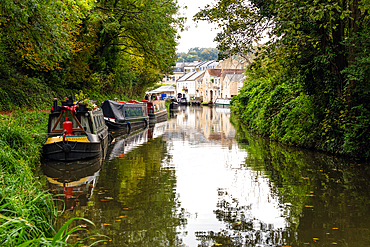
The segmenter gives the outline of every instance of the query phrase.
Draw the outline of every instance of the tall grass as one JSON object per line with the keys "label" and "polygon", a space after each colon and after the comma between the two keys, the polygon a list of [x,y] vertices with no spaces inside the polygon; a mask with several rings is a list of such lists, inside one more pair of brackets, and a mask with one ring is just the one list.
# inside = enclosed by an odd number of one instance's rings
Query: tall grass
{"label": "tall grass", "polygon": [[57,213],[54,207],[52,197],[44,190],[39,182],[33,177],[33,169],[39,161],[43,137],[41,133],[45,129],[47,121],[47,114],[35,112],[15,112],[13,116],[0,116],[0,212],[0,245],[5,246],[17,246],[26,241],[42,236],[53,236],[53,230],[52,225]]}
{"label": "tall grass", "polygon": [[78,228],[68,229],[73,219],[69,221],[57,232],[54,230],[53,225],[58,213],[54,205],[52,196],[48,192],[43,189],[41,183],[34,177],[34,171],[40,160],[42,145],[45,139],[45,133],[48,114],[44,112],[15,112],[10,116],[0,115],[0,246],[67,246],[66,242],[69,234],[82,229]]}

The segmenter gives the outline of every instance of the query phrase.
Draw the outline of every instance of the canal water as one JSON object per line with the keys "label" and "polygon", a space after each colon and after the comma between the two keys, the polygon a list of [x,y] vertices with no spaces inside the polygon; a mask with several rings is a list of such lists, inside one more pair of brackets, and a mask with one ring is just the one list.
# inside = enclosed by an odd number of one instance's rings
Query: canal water
{"label": "canal water", "polygon": [[[70,236],[70,242],[76,242],[90,235],[86,243],[102,240],[96,246],[190,246],[357,246],[370,246],[370,179],[369,164],[348,161],[320,153],[286,147],[249,134],[232,116],[229,108],[180,106],[177,112],[171,112],[169,120],[128,135],[117,132],[111,132],[115,139],[104,160],[100,159],[87,162],[43,164],[44,173],[49,182],[50,191],[57,195],[56,206],[66,209],[58,219],[57,228],[73,217],[83,217],[95,223],[94,227],[81,219],[73,223],[87,230]],[[99,234],[109,238],[101,238]]]}

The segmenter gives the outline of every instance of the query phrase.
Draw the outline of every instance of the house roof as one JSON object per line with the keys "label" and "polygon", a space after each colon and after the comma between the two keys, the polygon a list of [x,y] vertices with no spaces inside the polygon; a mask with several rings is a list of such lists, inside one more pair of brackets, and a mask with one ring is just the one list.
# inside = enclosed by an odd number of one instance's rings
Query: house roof
{"label": "house roof", "polygon": [[220,77],[222,72],[222,69],[207,69],[208,74],[211,76]]}
{"label": "house roof", "polygon": [[226,75],[231,74],[242,74],[242,76],[245,70],[243,69],[223,69],[222,71],[222,75],[221,77],[225,78]]}
{"label": "house roof", "polygon": [[192,76],[196,73],[198,72],[190,72],[188,73],[187,73],[178,79],[177,81],[179,81],[179,82],[188,80],[188,78]]}
{"label": "house roof", "polygon": [[209,61],[205,61],[200,63],[197,67],[206,67],[215,62],[215,60],[211,60]]}
{"label": "house roof", "polygon": [[193,81],[200,77],[200,76],[204,76],[202,75],[206,72],[204,71],[199,71],[195,73],[186,80]]}

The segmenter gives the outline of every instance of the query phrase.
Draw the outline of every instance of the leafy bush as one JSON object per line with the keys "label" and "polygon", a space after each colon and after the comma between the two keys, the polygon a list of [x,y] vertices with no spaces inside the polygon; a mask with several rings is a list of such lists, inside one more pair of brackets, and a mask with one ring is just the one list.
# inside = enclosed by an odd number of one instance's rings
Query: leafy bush
{"label": "leafy bush", "polygon": [[[275,69],[282,66],[279,60],[266,59],[270,61],[262,63],[258,58],[255,63],[247,69],[245,83],[239,94],[232,101],[232,109],[236,116],[253,132],[287,144],[312,148],[334,153],[362,157],[370,157],[369,147],[370,131],[368,127],[370,123],[370,111],[367,105],[363,104],[349,108],[345,97],[338,97],[330,88],[321,95],[308,94],[305,89],[306,85],[305,80],[293,72]],[[274,70],[269,69],[274,62],[276,66]]]}

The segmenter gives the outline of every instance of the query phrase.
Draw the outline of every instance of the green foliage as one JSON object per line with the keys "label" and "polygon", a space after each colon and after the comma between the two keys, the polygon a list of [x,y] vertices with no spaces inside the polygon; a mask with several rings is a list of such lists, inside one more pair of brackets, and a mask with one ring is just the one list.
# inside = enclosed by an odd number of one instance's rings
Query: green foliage
{"label": "green foliage", "polygon": [[217,60],[218,58],[218,50],[215,48],[201,48],[195,47],[197,48],[190,48],[188,52],[189,53],[182,52],[178,54],[177,55],[177,62],[187,62],[202,61]]}
{"label": "green foliage", "polygon": [[0,23],[0,110],[11,110],[15,108],[29,108],[44,107],[55,97],[59,98],[69,95],[74,95],[76,91],[93,92],[99,95],[126,95],[130,97],[142,96],[146,89],[162,79],[162,75],[171,71],[176,58],[175,50],[177,37],[177,28],[182,29],[184,18],[177,16],[178,6],[176,1],[150,1],[146,0],[142,2],[130,1],[95,1],[91,0],[55,1],[37,0],[17,1],[7,0],[0,3]]}
{"label": "green foliage", "polygon": [[207,20],[218,24],[223,28],[216,38],[221,53],[229,55],[253,52],[256,40],[261,40],[267,31],[271,39],[263,46],[257,46],[255,59],[248,69],[247,85],[235,105],[243,114],[244,120],[253,130],[289,144],[313,147],[326,151],[349,155],[370,156],[369,147],[370,130],[367,125],[370,118],[370,83],[369,58],[370,56],[368,2],[359,0],[348,2],[339,1],[303,2],[294,0],[256,1],[247,4],[243,1],[227,1],[221,0],[214,6],[207,6],[194,16],[196,20]]}
{"label": "green foliage", "polygon": [[53,1],[41,0],[13,1],[11,0],[3,0],[0,5],[1,9],[0,16],[0,43],[2,44],[0,54],[1,58],[0,60],[6,63],[15,65],[18,67],[48,71],[58,68],[61,61],[69,57],[73,49],[73,37],[77,31],[76,26],[80,24],[81,20],[89,10],[88,0],[76,0],[67,2],[60,0]]}
{"label": "green foliage", "polygon": [[[41,246],[85,246],[82,242],[86,240],[87,239],[98,237],[102,237],[106,238],[106,236],[98,235],[93,235],[89,236],[85,239],[76,242],[76,243],[72,244],[68,244],[67,242],[69,237],[79,231],[87,231],[87,229],[83,228],[80,226],[71,227],[73,221],[81,220],[86,222],[92,225],[94,225],[94,223],[86,219],[78,217],[76,217],[68,220],[59,230],[53,237],[45,238],[44,237],[40,238],[34,238],[31,240],[24,242],[20,245],[18,245],[23,247],[32,246],[36,246],[34,245]],[[97,240],[88,246],[92,246],[104,241],[105,240]]]}
{"label": "green foliage", "polygon": [[[334,102],[330,104],[319,105],[320,102],[331,102],[326,99],[321,101],[317,98],[326,97],[330,97],[329,93],[319,96],[307,94],[303,80],[295,73],[295,79],[289,79],[294,73],[291,71],[277,70],[281,65],[278,59],[262,62],[257,59],[255,63],[247,71],[247,79],[239,95],[233,98],[232,105],[233,111],[248,128],[254,132],[287,144],[308,147],[312,147],[320,150],[342,154],[351,155],[368,156],[368,144],[365,140],[369,138],[368,128],[364,127],[369,124],[369,113],[366,107],[362,105],[351,108],[360,114],[358,115],[353,115],[347,110],[343,99],[334,96]],[[271,64],[276,65],[274,70],[268,69]],[[275,55],[279,56],[276,52]]]}
{"label": "green foliage", "polygon": [[[274,11],[268,1],[252,1],[253,5],[248,2],[241,0],[230,1],[226,0],[222,0],[213,5],[206,5],[203,10],[199,11],[194,17],[194,21],[208,21],[217,24],[223,32],[218,33],[215,40],[218,44],[217,47],[220,52],[219,59],[223,59],[231,55],[238,54],[248,54],[254,51],[255,43],[263,39],[266,33],[273,27],[270,14],[269,13]],[[255,8],[255,5],[262,9]]]}

